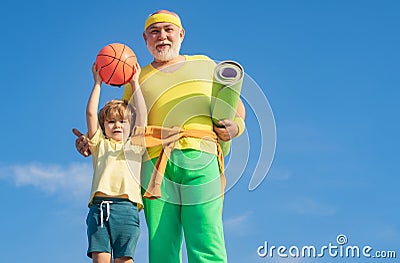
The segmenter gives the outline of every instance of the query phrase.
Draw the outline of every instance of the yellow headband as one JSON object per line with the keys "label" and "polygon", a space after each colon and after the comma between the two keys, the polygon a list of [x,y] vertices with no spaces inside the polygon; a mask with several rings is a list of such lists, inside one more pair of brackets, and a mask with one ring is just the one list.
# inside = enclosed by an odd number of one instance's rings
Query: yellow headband
{"label": "yellow headband", "polygon": [[158,13],[152,15],[147,18],[145,23],[144,30],[145,30],[151,25],[155,23],[164,22],[171,23],[179,27],[180,28],[182,28],[182,24],[181,23],[180,18],[174,15],[165,13]]}

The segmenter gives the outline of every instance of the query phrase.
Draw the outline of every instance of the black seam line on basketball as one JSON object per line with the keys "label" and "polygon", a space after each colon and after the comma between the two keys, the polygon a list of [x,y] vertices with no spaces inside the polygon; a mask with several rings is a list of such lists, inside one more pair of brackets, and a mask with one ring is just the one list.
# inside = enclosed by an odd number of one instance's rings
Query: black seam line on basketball
{"label": "black seam line on basketball", "polygon": [[114,60],[118,60],[122,62],[126,63],[126,65],[133,69],[134,69],[134,66],[131,66],[125,62],[128,60],[128,59],[136,57],[134,54],[134,56],[130,56],[125,59],[126,60],[121,60],[115,57],[108,55],[104,54],[100,54],[97,56],[110,57],[108,58],[113,58],[113,60],[111,62],[101,67],[102,68],[106,67],[113,63],[114,61]]}
{"label": "black seam line on basketball", "polygon": [[107,57],[119,60],[123,62],[125,62],[127,59],[136,57],[135,55],[127,57],[125,60],[122,60],[113,56],[106,54],[99,54],[96,56],[101,57]]}
{"label": "black seam line on basketball", "polygon": [[[104,56],[109,57],[114,59],[109,63],[101,67],[102,68],[106,67],[112,64],[116,58],[116,56],[115,58],[117,52],[116,51],[114,47],[110,44],[108,46],[113,50],[114,54],[113,56],[104,54],[98,54],[98,56]],[[107,83],[109,82],[112,76],[111,74],[111,76]]]}
{"label": "black seam line on basketball", "polygon": [[110,44],[108,46],[112,47],[111,48],[114,52],[114,57],[115,57],[117,53],[114,47]]}
{"label": "black seam line on basketball", "polygon": [[126,58],[123,62],[123,66],[124,78],[125,81],[125,66],[126,66],[132,70],[132,74],[131,74],[130,78],[132,78],[135,72],[135,65],[131,66],[127,63],[126,62],[127,60],[131,58],[135,58],[136,56],[134,55],[132,56],[130,56]]}
{"label": "black seam line on basketball", "polygon": [[[116,59],[118,60],[116,66],[115,66],[113,71],[108,80],[106,83],[110,83],[111,79],[113,76],[117,68],[120,61],[120,59],[124,51],[125,47],[125,45],[122,46],[124,46],[122,51],[120,57]],[[114,48],[110,45],[114,51],[116,55],[116,52]],[[125,76],[124,74],[124,78],[125,80]]]}
{"label": "black seam line on basketball", "polygon": [[[123,78],[124,82],[126,80],[125,71],[125,61],[123,61],[122,70],[123,74]],[[126,46],[125,44],[123,48],[123,49],[119,58],[120,62],[122,57],[122,56],[124,53]]]}
{"label": "black seam line on basketball", "polygon": [[107,64],[102,66],[101,68],[103,68],[108,66],[113,63],[116,58],[112,56],[108,55],[103,55],[99,54],[98,56],[109,57],[109,58],[113,58],[113,60]]}
{"label": "black seam line on basketball", "polygon": [[[110,44],[111,45],[107,45],[114,51],[114,54],[113,59],[107,66],[114,62],[116,54],[117,53],[113,46]],[[111,74],[108,80],[108,81],[105,82],[108,84],[109,84],[111,80],[112,76],[113,76],[116,69],[116,68],[117,67],[119,62],[117,62],[117,64],[115,68],[114,69],[113,73]]]}
{"label": "black seam line on basketball", "polygon": [[131,58],[135,58],[137,56],[135,55],[127,57],[124,61],[121,61],[125,63],[123,64],[126,65],[132,69],[136,68],[135,67],[135,65],[131,66],[127,63],[126,62],[127,60]]}
{"label": "black seam line on basketball", "polygon": [[[129,48],[125,45],[124,44],[124,48],[119,59],[118,60],[122,62],[123,62],[123,66],[122,70],[123,70],[124,81],[126,80],[125,67],[126,66],[127,66],[133,70],[134,72],[134,66],[131,67],[130,65],[125,62],[130,58],[136,57],[136,55],[130,56],[126,58],[123,60],[121,60],[121,58],[124,53],[125,48]],[[133,77],[133,74],[132,75]]]}

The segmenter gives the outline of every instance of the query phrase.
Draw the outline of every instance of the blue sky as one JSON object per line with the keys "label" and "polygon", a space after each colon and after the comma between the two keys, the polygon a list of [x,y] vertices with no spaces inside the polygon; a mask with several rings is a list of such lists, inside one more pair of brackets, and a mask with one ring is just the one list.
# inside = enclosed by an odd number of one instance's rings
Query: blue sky
{"label": "blue sky", "polygon": [[[237,181],[226,194],[224,214],[226,245],[230,262],[281,262],[285,263],[322,262],[360,262],[359,259],[324,256],[320,258],[267,256],[258,257],[257,248],[263,245],[292,247],[338,245],[336,238],[341,234],[347,235],[347,245],[363,247],[370,246],[376,251],[396,251],[399,259],[400,253],[399,141],[400,55],[400,3],[394,0],[374,1],[296,1],[292,0],[272,1],[165,1],[34,1],[2,2],[0,21],[1,33],[1,78],[3,123],[1,131],[3,149],[0,161],[0,197],[2,201],[1,226],[2,262],[14,262],[16,257],[22,262],[91,262],[86,256],[86,206],[91,177],[91,160],[82,158],[75,150],[71,127],[85,130],[85,107],[92,84],[91,65],[98,51],[107,43],[122,42],[133,48],[142,66],[152,61],[141,35],[146,16],[157,9],[170,9],[180,14],[186,31],[182,54],[205,54],[216,60],[232,59],[241,62],[251,83],[242,87],[248,113],[246,134],[234,141],[232,156],[227,168]],[[144,219],[136,262],[146,262],[146,230]],[[274,158],[267,176],[255,190],[249,191],[251,177],[263,178],[272,153]],[[121,97],[122,89],[103,88],[102,101]],[[362,258],[363,262],[395,262],[395,259]],[[257,161],[261,152],[266,153],[258,166]]]}

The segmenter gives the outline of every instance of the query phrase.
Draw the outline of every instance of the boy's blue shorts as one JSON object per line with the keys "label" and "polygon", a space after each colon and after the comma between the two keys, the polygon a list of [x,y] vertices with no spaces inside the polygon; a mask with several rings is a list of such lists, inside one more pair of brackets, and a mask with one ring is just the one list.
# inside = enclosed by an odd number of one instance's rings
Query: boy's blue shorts
{"label": "boy's blue shorts", "polygon": [[93,252],[107,252],[113,255],[114,258],[129,257],[133,259],[140,232],[139,216],[137,206],[127,199],[119,198],[113,198],[95,197],[91,206],[86,220],[88,241],[89,246],[88,247],[87,255],[91,258]]}

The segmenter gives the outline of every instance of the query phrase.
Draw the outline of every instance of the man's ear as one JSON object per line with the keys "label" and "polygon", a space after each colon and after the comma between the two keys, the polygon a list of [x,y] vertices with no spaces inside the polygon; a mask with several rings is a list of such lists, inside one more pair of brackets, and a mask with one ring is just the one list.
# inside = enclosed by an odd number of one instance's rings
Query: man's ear
{"label": "man's ear", "polygon": [[147,43],[147,37],[145,33],[144,31],[143,34],[142,33],[144,41]]}
{"label": "man's ear", "polygon": [[185,31],[182,27],[182,29],[180,29],[180,36],[182,42],[183,40],[185,35]]}

